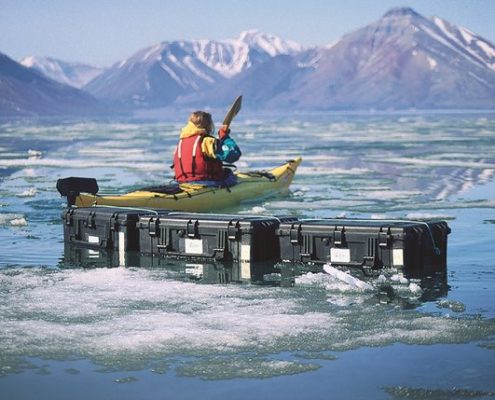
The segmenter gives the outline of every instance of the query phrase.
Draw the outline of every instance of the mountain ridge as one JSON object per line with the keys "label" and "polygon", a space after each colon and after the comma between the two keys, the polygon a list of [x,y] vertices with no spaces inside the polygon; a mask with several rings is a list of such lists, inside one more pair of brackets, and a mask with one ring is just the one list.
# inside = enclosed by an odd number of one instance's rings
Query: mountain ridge
{"label": "mountain ridge", "polygon": [[118,110],[128,110],[187,107],[223,107],[240,94],[244,94],[244,106],[256,110],[384,110],[437,109],[495,109],[495,46],[488,40],[462,26],[457,26],[438,16],[427,18],[409,7],[396,7],[387,11],[381,18],[351,32],[325,46],[307,48],[295,42],[255,30],[242,31],[237,38],[220,40],[181,40],[165,41],[140,49],[129,57],[115,63],[82,87],[94,97]]}
{"label": "mountain ridge", "polygon": [[35,70],[25,67],[4,54],[0,52],[0,116],[10,116],[69,115],[85,115],[104,112],[103,108],[99,102],[89,94],[77,89],[52,80]]}
{"label": "mountain ridge", "polygon": [[[222,84],[209,98],[212,103],[225,103],[237,93],[246,93],[257,97],[254,107],[259,108],[315,110],[358,109],[467,109],[474,108],[495,109],[495,76],[493,66],[495,59],[495,47],[488,41],[462,27],[457,27],[438,17],[429,19],[409,8],[396,8],[389,11],[379,20],[345,35],[330,46],[306,51],[287,57],[285,61],[286,68],[281,68],[281,60],[274,58],[248,72]],[[182,105],[194,105],[194,96],[205,102],[202,94],[178,99]],[[258,86],[263,82],[261,90],[269,95],[259,97]]]}
{"label": "mountain ridge", "polygon": [[225,81],[279,54],[292,54],[301,51],[302,45],[254,30],[242,32],[238,39],[187,41],[183,40],[162,42],[140,50],[128,58],[117,63],[83,88],[96,97],[107,100],[118,101],[125,106],[139,107],[162,106],[170,105],[179,97],[192,92],[200,92]]}

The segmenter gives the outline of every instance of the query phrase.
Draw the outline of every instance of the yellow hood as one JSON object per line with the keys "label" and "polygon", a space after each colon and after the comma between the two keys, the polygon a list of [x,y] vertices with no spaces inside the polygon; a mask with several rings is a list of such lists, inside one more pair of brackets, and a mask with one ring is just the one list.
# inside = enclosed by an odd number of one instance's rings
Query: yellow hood
{"label": "yellow hood", "polygon": [[202,128],[198,128],[196,125],[189,121],[186,126],[183,127],[180,134],[180,139],[182,139],[197,135],[202,135],[206,136],[202,141],[201,146],[202,152],[207,156],[213,159],[217,158],[216,157],[216,140],[214,137],[208,136],[206,130]]}
{"label": "yellow hood", "polygon": [[183,127],[180,134],[180,138],[182,139],[196,135],[204,135],[206,134],[206,130],[202,128],[198,128],[195,124],[190,121],[189,121],[186,126]]}

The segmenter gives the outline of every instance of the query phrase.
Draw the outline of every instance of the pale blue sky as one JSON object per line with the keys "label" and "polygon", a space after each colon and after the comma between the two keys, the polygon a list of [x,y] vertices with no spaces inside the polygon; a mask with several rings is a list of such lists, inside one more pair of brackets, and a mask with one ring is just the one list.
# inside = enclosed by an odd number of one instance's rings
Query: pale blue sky
{"label": "pale blue sky", "polygon": [[51,56],[68,61],[80,61],[101,66],[108,66],[131,55],[138,50],[164,40],[187,39],[221,39],[237,37],[241,31],[254,28],[296,41],[307,46],[329,44],[341,36],[380,18],[390,7],[409,6],[427,17],[437,15],[451,22],[468,28],[495,43],[495,0],[345,0],[341,1],[321,0],[140,0],[0,0],[0,51],[18,60],[27,55]]}

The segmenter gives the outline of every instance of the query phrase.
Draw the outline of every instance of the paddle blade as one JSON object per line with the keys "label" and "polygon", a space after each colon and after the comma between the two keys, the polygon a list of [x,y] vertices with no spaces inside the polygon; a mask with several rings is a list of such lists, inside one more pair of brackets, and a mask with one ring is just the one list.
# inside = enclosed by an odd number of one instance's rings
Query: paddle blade
{"label": "paddle blade", "polygon": [[242,95],[240,95],[234,102],[227,113],[223,121],[223,125],[225,125],[229,127],[234,117],[237,115],[241,108],[242,104]]}

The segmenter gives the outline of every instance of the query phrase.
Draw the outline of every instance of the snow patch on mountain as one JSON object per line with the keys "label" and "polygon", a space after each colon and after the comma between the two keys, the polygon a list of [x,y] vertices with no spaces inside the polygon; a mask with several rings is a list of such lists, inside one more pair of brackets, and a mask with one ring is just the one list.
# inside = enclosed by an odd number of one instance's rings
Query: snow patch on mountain
{"label": "snow patch on mountain", "polygon": [[468,28],[460,27],[459,30],[464,40],[467,44],[470,44],[474,39],[474,33],[467,29]]}
{"label": "snow patch on mountain", "polygon": [[244,43],[233,39],[228,40],[216,41],[199,40],[194,45],[194,55],[204,64],[226,78],[230,78],[248,68],[252,65],[249,56],[250,48]]}
{"label": "snow patch on mountain", "polygon": [[436,60],[431,57],[427,57],[428,62],[431,70],[437,69],[436,68],[438,64]]}
{"label": "snow patch on mountain", "polygon": [[161,58],[161,54],[160,54],[164,46],[161,44],[157,44],[148,49],[143,58],[143,61],[148,61],[152,56],[155,60],[159,61]]}
{"label": "snow patch on mountain", "polygon": [[463,46],[456,46],[445,37],[434,31],[425,25],[421,25],[420,28],[432,38],[450,49],[458,54],[469,62],[481,64],[483,66],[488,65],[476,54],[474,54]]}
{"label": "snow patch on mountain", "polygon": [[476,43],[477,45],[488,57],[495,58],[495,48],[480,40],[477,40]]}
{"label": "snow patch on mountain", "polygon": [[293,41],[284,40],[279,37],[253,29],[242,32],[239,37],[238,41],[245,44],[251,48],[267,53],[272,57],[283,54],[294,54],[303,50],[303,47],[299,44]]}
{"label": "snow patch on mountain", "polygon": [[184,63],[185,67],[189,69],[191,71],[198,77],[208,82],[213,83],[214,83],[214,79],[210,76],[202,71],[194,64],[194,59],[190,56],[188,56],[184,58]]}
{"label": "snow patch on mountain", "polygon": [[324,45],[324,49],[328,49],[327,50],[332,48],[336,46],[340,41],[341,43],[342,38],[340,38],[330,43],[325,46]]}
{"label": "snow patch on mountain", "polygon": [[105,69],[77,62],[68,62],[49,57],[28,56],[21,60],[20,64],[24,65],[26,67],[34,69],[40,72],[47,77],[58,82],[78,88],[82,87],[102,73]]}
{"label": "snow patch on mountain", "polygon": [[495,47],[482,39],[465,27],[457,27],[438,17],[433,17],[432,20],[434,23],[448,39],[450,41],[457,47],[468,53],[479,62],[491,69],[495,71]]}
{"label": "snow patch on mountain", "polygon": [[169,75],[180,85],[185,88],[185,84],[184,83],[178,75],[168,66],[162,62],[160,64],[159,62],[160,69],[161,68]]}
{"label": "snow patch on mountain", "polygon": [[226,78],[231,78],[236,75],[258,63],[278,55],[289,54],[296,54],[304,49],[301,45],[292,41],[287,41],[273,35],[260,32],[256,30],[248,30],[241,33],[237,39],[229,39],[216,41],[206,40],[199,40],[193,43],[194,56],[221,75]]}

